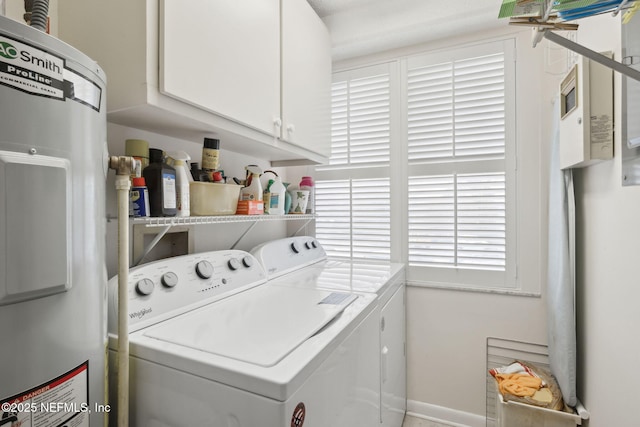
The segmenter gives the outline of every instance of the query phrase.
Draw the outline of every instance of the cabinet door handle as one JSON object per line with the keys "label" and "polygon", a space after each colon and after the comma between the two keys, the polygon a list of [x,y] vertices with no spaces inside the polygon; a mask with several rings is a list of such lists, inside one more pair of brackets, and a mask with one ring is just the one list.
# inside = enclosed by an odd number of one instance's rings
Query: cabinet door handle
{"label": "cabinet door handle", "polygon": [[281,118],[277,117],[273,119],[273,122],[275,127],[279,127],[278,128],[282,126],[282,122]]}
{"label": "cabinet door handle", "polygon": [[295,126],[292,124],[288,124],[286,128],[288,133],[293,133],[295,130]]}

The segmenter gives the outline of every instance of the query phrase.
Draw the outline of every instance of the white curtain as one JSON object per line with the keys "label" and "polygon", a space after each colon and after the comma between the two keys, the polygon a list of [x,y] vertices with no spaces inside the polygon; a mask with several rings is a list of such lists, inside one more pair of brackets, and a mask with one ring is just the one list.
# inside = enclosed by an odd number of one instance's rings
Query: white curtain
{"label": "white curtain", "polygon": [[554,103],[554,118],[550,160],[549,205],[549,234],[547,300],[548,345],[551,370],[559,384],[566,404],[573,406],[577,405],[576,388],[576,335],[575,312],[575,271],[574,254],[575,206],[572,170],[560,170],[559,159],[560,136],[559,131],[559,100]]}

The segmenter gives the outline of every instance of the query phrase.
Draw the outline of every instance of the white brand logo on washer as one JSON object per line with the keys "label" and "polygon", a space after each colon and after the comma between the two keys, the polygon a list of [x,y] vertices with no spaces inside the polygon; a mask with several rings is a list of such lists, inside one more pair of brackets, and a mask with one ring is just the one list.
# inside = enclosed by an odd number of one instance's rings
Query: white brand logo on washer
{"label": "white brand logo on washer", "polygon": [[135,318],[140,319],[147,314],[152,312],[152,309],[150,308],[144,308],[136,312],[130,313],[130,318],[134,319]]}

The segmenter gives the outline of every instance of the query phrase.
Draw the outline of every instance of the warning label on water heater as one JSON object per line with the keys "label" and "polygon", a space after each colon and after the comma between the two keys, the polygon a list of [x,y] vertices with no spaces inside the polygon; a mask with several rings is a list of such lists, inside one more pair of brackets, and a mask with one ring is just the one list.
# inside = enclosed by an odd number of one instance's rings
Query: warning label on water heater
{"label": "warning label on water heater", "polygon": [[[8,398],[0,400],[0,425],[7,423],[13,427],[55,427],[60,426],[89,427],[89,414],[97,408],[90,408],[88,401],[88,361],[72,370],[54,379],[18,394]],[[101,410],[105,410],[102,404]]]}
{"label": "warning label on water heater", "polygon": [[28,45],[0,35],[0,84],[13,87],[21,91],[64,100],[64,78],[63,74],[65,65],[64,59]]}

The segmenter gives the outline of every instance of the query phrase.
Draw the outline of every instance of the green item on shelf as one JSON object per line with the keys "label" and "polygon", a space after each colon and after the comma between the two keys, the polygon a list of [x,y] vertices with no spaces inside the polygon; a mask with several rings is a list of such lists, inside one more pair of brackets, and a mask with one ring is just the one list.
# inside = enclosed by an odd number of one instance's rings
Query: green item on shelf
{"label": "green item on shelf", "polygon": [[517,4],[517,0],[503,0],[499,13],[498,18],[518,17],[541,16],[542,14],[544,0],[535,0],[519,5]]}
{"label": "green item on shelf", "polygon": [[[503,0],[499,13],[499,18],[516,17],[529,17],[531,16],[538,17],[543,15],[545,5],[548,0],[532,0],[526,3],[518,4],[519,0]],[[554,0],[552,3],[552,12],[563,11],[568,11],[589,6],[604,1],[602,0]]]}

